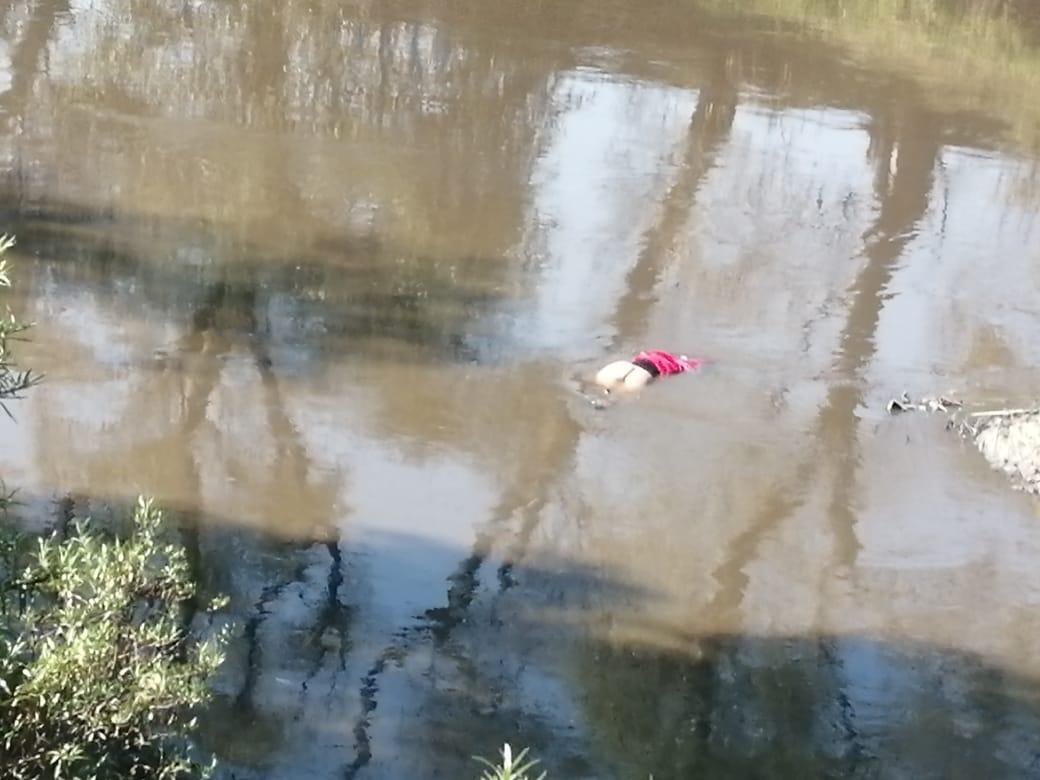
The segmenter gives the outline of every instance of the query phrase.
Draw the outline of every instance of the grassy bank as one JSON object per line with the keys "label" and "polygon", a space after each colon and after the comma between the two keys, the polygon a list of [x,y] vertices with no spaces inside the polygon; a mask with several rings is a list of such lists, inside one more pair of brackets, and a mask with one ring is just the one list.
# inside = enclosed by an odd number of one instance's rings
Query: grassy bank
{"label": "grassy bank", "polygon": [[749,15],[777,20],[783,31],[816,37],[846,49],[852,58],[874,68],[889,69],[920,81],[926,88],[927,100],[941,110],[984,110],[1007,124],[1010,139],[1032,150],[1040,149],[1040,52],[1036,17],[1028,21],[1030,3],[1008,0],[696,0],[705,9],[732,15]]}

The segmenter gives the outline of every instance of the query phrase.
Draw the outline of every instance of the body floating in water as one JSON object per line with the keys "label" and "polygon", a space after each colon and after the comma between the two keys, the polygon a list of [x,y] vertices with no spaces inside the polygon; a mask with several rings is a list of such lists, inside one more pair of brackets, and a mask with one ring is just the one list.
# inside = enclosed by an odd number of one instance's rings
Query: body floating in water
{"label": "body floating in water", "polygon": [[595,377],[595,382],[609,393],[616,390],[636,391],[642,388],[660,376],[668,376],[698,369],[703,364],[702,360],[681,355],[675,355],[666,351],[653,349],[640,352],[630,360],[622,360],[611,362],[599,370]]}

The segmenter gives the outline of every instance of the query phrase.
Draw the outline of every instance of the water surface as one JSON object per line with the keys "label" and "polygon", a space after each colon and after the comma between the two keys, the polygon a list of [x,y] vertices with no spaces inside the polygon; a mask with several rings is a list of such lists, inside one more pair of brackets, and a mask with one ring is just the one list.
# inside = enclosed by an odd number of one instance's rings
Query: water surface
{"label": "water surface", "polygon": [[[47,522],[68,511],[109,518],[144,493],[158,497],[180,524],[204,590],[229,593],[239,630],[202,735],[232,778],[466,777],[503,742],[531,746],[553,777],[1040,777],[1040,527],[1036,508],[934,419],[884,415],[891,395],[948,392],[978,404],[1028,404],[1038,385],[1039,159],[991,104],[946,101],[941,84],[855,57],[840,44],[765,17],[728,15],[722,3],[549,3],[355,2],[35,2],[0,8],[0,227],[17,234],[15,310],[38,324],[20,359],[48,376],[0,427],[0,471],[21,493],[26,521]],[[652,386],[638,401],[598,411],[574,390],[576,378],[649,345],[710,358],[708,370]]]}

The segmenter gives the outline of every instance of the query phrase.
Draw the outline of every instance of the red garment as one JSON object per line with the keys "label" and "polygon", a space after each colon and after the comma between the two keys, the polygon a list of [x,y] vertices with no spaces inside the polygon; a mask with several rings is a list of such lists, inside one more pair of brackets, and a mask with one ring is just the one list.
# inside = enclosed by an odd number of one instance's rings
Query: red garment
{"label": "red garment", "polygon": [[653,365],[657,370],[659,375],[664,376],[681,373],[690,370],[694,370],[700,367],[703,361],[695,358],[691,359],[684,355],[678,356],[663,350],[643,350],[633,358],[631,362],[645,361]]}

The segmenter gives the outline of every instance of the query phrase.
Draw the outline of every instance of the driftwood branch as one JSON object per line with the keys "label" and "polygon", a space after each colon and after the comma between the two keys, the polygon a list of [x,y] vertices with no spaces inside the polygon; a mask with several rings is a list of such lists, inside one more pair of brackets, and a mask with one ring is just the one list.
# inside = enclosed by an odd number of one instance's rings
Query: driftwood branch
{"label": "driftwood branch", "polygon": [[1015,409],[1008,409],[992,410],[970,413],[966,417],[975,418],[986,418],[1004,416],[1011,416],[1036,413],[1039,410],[1036,408],[1019,408]]}

